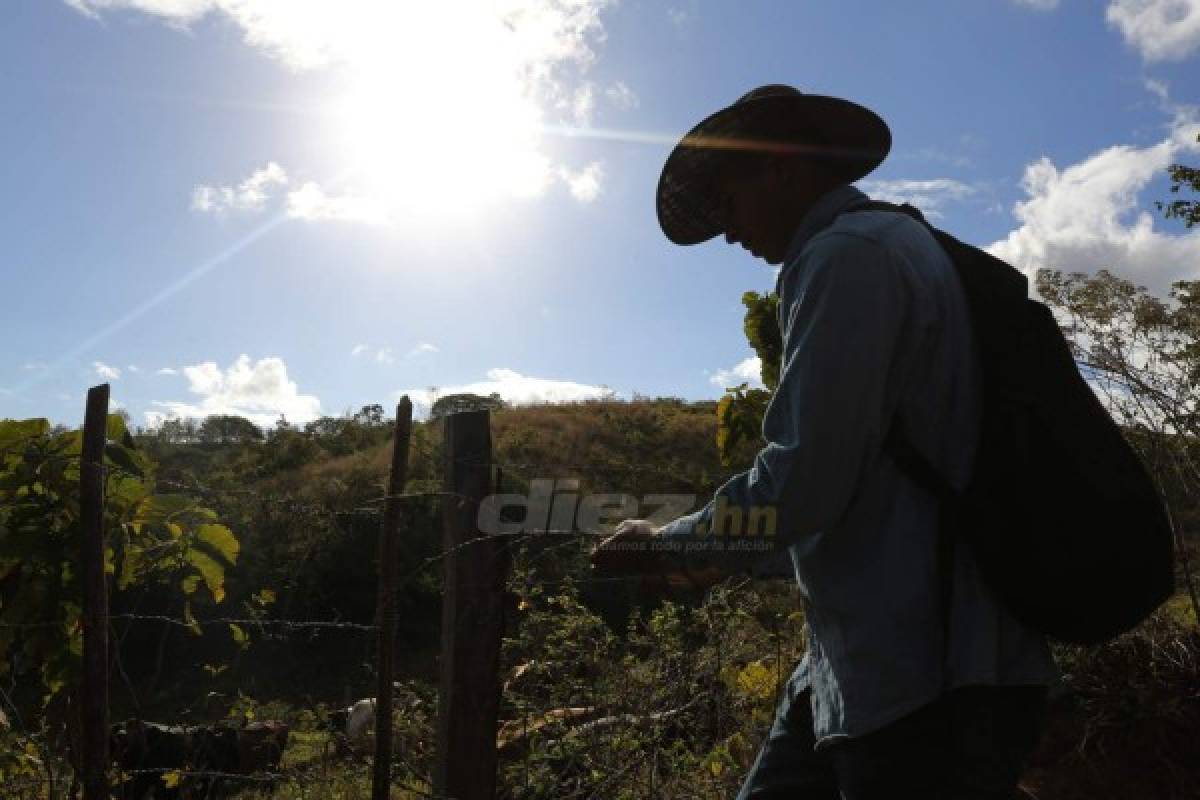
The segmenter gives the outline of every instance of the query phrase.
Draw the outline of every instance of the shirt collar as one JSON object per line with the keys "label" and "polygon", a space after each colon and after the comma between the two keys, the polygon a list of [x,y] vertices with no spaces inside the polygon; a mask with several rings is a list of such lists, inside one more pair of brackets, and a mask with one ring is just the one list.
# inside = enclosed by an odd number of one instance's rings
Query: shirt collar
{"label": "shirt collar", "polygon": [[777,280],[776,289],[777,293],[782,280],[782,276],[794,262],[806,244],[818,233],[830,225],[838,214],[853,206],[871,199],[866,194],[854,186],[844,183],[822,195],[806,213],[802,219],[787,248],[785,258]]}

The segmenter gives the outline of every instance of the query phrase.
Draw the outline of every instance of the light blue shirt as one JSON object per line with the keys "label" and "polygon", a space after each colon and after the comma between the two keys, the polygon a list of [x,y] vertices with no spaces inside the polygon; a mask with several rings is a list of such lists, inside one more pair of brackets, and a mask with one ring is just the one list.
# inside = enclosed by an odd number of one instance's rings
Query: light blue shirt
{"label": "light blue shirt", "polygon": [[964,292],[948,256],[922,224],[904,214],[880,211],[841,212],[870,198],[848,184],[828,192],[807,212],[792,240],[777,281],[783,348],[779,385],[765,413],[762,432],[766,442],[750,469],[729,479],[706,507],[666,525],[663,536],[696,536],[696,522],[710,523],[719,497],[731,507],[775,507],[778,543],[788,549],[807,616],[807,653],[792,676],[799,688],[810,687],[817,747],[843,737],[867,734],[935,699],[944,690],[962,685],[1047,685],[1058,677],[1045,637],[1013,619],[982,581],[968,546],[956,545],[948,648],[944,646],[936,571],[937,499],[906,475],[881,447],[890,422],[899,412],[909,440],[956,489],[965,485],[973,462],[980,410],[979,378]]}

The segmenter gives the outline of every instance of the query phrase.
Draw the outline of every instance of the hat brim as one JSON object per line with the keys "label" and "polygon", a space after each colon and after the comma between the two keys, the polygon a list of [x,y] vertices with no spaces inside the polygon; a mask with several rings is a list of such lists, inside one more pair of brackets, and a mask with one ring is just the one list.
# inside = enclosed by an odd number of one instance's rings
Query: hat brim
{"label": "hat brim", "polygon": [[[700,244],[723,231],[711,185],[714,169],[730,151],[776,152],[782,154],[812,152],[820,155],[836,175],[849,184],[872,172],[884,159],[891,148],[891,130],[877,114],[848,100],[819,95],[800,94],[766,97],[728,106],[702,120],[682,138],[666,160],[657,188],[656,206],[659,223],[668,240],[681,245]],[[812,133],[830,145],[817,147],[806,142]]]}

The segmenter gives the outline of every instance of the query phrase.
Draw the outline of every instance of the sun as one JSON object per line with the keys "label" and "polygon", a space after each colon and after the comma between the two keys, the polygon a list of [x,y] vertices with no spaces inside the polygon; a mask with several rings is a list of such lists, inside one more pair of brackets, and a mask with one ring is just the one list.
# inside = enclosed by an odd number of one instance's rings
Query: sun
{"label": "sun", "polygon": [[[475,15],[468,19],[451,19],[450,4],[433,4],[424,28],[429,36],[406,36],[391,48],[363,48],[348,74],[348,86],[336,107],[338,147],[348,173],[347,184],[387,217],[399,220],[434,220],[477,215],[501,201],[541,194],[552,179],[552,166],[541,150],[542,111],[530,90],[520,55],[498,19],[489,15]],[[454,57],[448,57],[446,42],[435,33],[445,28],[454,30]]]}

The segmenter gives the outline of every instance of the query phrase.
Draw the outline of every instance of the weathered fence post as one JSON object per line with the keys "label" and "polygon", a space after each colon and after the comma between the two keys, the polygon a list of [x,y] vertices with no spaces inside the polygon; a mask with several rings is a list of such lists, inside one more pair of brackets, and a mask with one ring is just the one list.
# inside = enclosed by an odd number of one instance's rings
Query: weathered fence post
{"label": "weathered fence post", "polygon": [[444,583],[438,720],[437,757],[433,778],[433,794],[463,800],[492,800],[496,785],[496,736],[500,694],[499,663],[508,551],[498,537],[486,537],[478,530],[477,519],[480,500],[492,492],[490,418],[488,411],[470,411],[445,416],[445,498],[443,504]]}
{"label": "weathered fence post", "polygon": [[396,618],[397,544],[401,510],[400,496],[406,484],[411,429],[412,407],[408,396],[403,396],[397,406],[394,427],[393,453],[379,546],[379,579],[377,621],[377,684],[375,712],[375,752],[373,768],[372,800],[387,800],[390,793],[392,742],[392,708]]}
{"label": "weathered fence post", "polygon": [[80,499],[82,583],[83,672],[80,696],[82,708],[82,760],[84,800],[106,800],[109,796],[107,778],[108,752],[108,608],[104,561],[104,462],[110,389],[107,383],[88,390],[83,433],[80,476]]}

